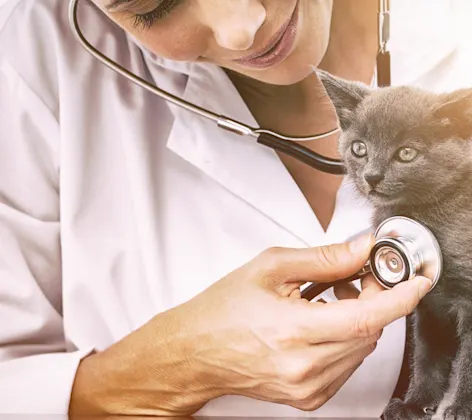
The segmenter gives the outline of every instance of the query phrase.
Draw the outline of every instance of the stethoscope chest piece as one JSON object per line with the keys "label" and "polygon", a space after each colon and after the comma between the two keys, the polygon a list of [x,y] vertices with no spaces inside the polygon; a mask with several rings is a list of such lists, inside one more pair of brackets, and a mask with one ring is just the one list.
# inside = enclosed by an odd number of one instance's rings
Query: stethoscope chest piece
{"label": "stethoscope chest piece", "polygon": [[433,233],[423,225],[416,221],[405,217],[396,216],[385,220],[380,224],[375,233],[376,242],[371,251],[368,267],[378,282],[385,288],[390,289],[402,282],[407,281],[417,276],[423,276],[433,280],[433,289],[442,274],[443,263],[440,247]]}

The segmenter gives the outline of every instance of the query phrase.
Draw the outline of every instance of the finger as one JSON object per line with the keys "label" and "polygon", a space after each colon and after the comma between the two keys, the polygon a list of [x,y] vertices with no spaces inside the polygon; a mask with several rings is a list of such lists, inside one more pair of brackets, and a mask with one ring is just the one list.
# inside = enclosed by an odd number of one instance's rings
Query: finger
{"label": "finger", "polygon": [[321,303],[326,304],[327,302],[326,300],[321,297],[317,296],[317,298],[313,300],[309,301],[301,295],[301,299],[306,302],[309,303],[311,302],[313,304],[317,303]]}
{"label": "finger", "polygon": [[307,390],[312,390],[308,397],[296,403],[302,409],[312,410],[314,406],[318,406],[318,403],[325,402],[340,388],[359,367],[367,356],[371,354],[370,349],[361,349],[346,357],[341,361],[328,366],[320,373],[312,377],[301,385]]}
{"label": "finger", "polygon": [[338,286],[333,287],[333,290],[334,294],[338,300],[351,299],[356,299],[359,297],[360,293],[358,289],[351,283],[346,283],[348,284],[342,284]]}
{"label": "finger", "polygon": [[314,411],[316,410],[328,402],[341,388],[349,379],[353,374],[359,367],[361,363],[357,365],[350,369],[345,372],[333,382],[327,385],[326,388],[320,391],[316,387],[313,393],[310,397],[304,400],[300,401],[282,401],[282,403],[292,406],[295,408],[306,411]]}
{"label": "finger", "polygon": [[357,369],[368,356],[374,351],[375,347],[374,348],[367,346],[368,347],[363,347],[349,354],[345,357],[334,363],[328,366],[318,375],[318,379],[323,385],[320,390],[321,391],[325,390],[331,384],[336,381],[341,377],[348,371],[350,371],[353,369]]}
{"label": "finger", "polygon": [[321,360],[324,366],[330,365],[338,362],[353,353],[365,348],[375,349],[378,341],[381,337],[383,331],[380,331],[371,336],[345,341],[333,342],[320,344],[312,347],[313,359],[311,360]]}
{"label": "finger", "polygon": [[317,406],[319,407],[327,403],[341,388],[345,384],[361,365],[363,363],[361,362],[347,370],[321,392],[317,395],[317,399],[316,404],[320,404]]}
{"label": "finger", "polygon": [[370,336],[381,330],[394,321],[410,314],[431,288],[431,281],[423,277],[419,277],[400,284],[389,290],[385,290],[366,300],[344,300],[332,302],[327,305],[312,307],[308,304],[299,306],[298,318],[306,324],[301,327],[301,331],[308,340],[313,343],[320,343],[334,341],[343,341],[355,338]]}
{"label": "finger", "polygon": [[293,350],[288,353],[281,354],[282,360],[276,359],[273,364],[279,367],[282,372],[297,372],[303,380],[318,374],[328,366],[337,363],[352,354],[362,349],[371,348],[372,352],[381,336],[381,332],[371,336],[352,340],[326,343],[315,345],[305,348]]}
{"label": "finger", "polygon": [[377,295],[377,294],[386,290],[375,278],[372,274],[371,274],[364,277],[361,281],[361,286],[362,290],[359,299],[370,299]]}
{"label": "finger", "polygon": [[301,292],[299,288],[296,288],[290,293],[289,298],[292,299],[301,299]]}
{"label": "finger", "polygon": [[252,263],[262,281],[273,286],[294,282],[312,282],[323,283],[338,280],[352,275],[361,269],[367,260],[374,241],[373,236],[369,234],[361,237],[352,242],[312,248],[299,249],[285,248],[272,248],[263,252]]}

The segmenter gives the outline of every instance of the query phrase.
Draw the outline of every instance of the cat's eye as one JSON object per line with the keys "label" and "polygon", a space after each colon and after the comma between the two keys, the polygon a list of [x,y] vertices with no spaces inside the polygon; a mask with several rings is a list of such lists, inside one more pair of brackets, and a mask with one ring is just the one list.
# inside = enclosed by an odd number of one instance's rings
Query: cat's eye
{"label": "cat's eye", "polygon": [[404,163],[408,163],[413,161],[414,160],[415,160],[419,153],[416,149],[409,147],[403,147],[405,148],[400,148],[397,152],[396,156],[398,160]]}
{"label": "cat's eye", "polygon": [[351,145],[351,150],[354,156],[361,158],[366,156],[367,154],[367,147],[365,143],[361,141],[354,141]]}

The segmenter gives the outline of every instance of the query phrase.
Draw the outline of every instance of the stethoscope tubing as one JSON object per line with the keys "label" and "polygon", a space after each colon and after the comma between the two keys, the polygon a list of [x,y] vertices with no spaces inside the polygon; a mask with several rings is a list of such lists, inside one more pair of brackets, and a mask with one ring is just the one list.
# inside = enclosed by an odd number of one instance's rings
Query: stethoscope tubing
{"label": "stethoscope tubing", "polygon": [[[346,172],[342,161],[321,155],[298,143],[302,141],[319,140],[329,137],[341,131],[339,126],[329,131],[310,136],[300,137],[287,136],[262,128],[255,128],[225,116],[220,115],[174,95],[167,91],[161,89],[128,70],[101,52],[90,44],[82,32],[78,20],[78,8],[79,0],[70,0],[69,7],[69,21],[72,32],[84,49],[103,64],[133,83],[171,103],[187,111],[191,112],[215,123],[220,128],[238,135],[253,137],[260,144],[290,156],[316,169],[329,174],[342,175]],[[380,0],[379,13],[380,22],[379,27],[379,42],[380,48],[377,62],[378,86],[390,86],[390,55],[386,47],[389,36],[389,15],[390,5],[389,0]],[[367,273],[363,272],[348,278],[329,283],[309,285],[302,293],[302,297],[310,300],[337,284],[348,283],[360,278]]]}
{"label": "stethoscope tubing", "polygon": [[340,132],[340,126],[329,131],[311,136],[297,137],[286,136],[263,128],[255,128],[232,119],[223,115],[219,115],[209,110],[189,102],[155,86],[144,79],[131,72],[99,51],[91,45],[81,31],[78,19],[78,6],[79,0],[71,0],[69,6],[69,19],[72,32],[84,48],[94,57],[102,63],[135,84],[177,106],[194,113],[215,123],[221,128],[239,135],[255,137],[258,143],[279,151],[301,161],[314,168],[332,174],[344,175],[344,168],[341,161],[322,156],[295,142],[323,139]]}
{"label": "stethoscope tubing", "polygon": [[[258,143],[265,146],[290,156],[316,169],[330,174],[341,175],[345,173],[344,165],[340,160],[323,156],[298,143],[302,141],[324,139],[341,131],[339,126],[329,131],[310,136],[301,137],[287,136],[262,128],[255,128],[232,119],[223,115],[219,115],[209,110],[184,100],[148,82],[125,68],[99,51],[89,43],[81,31],[78,19],[78,8],[79,0],[70,0],[69,7],[69,21],[72,32],[83,47],[94,57],[102,63],[135,84],[177,106],[194,113],[215,123],[221,128],[239,135],[252,137],[256,138]],[[379,42],[380,48],[377,60],[378,86],[390,86],[390,54],[387,47],[390,35],[390,0],[379,0]]]}

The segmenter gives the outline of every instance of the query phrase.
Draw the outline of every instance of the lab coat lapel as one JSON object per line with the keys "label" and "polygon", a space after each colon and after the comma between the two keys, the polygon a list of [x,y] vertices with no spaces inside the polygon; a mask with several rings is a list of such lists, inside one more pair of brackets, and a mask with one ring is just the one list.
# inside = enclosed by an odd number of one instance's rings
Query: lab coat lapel
{"label": "lab coat lapel", "polygon": [[[206,173],[230,191],[273,220],[276,224],[290,232],[305,244],[309,246],[319,241],[324,232],[302,193],[274,151],[256,143],[253,137],[244,137],[222,130],[215,123],[176,107],[174,109],[175,121],[168,140],[168,147],[180,156]],[[237,91],[223,70],[217,67],[208,65],[196,65],[194,71],[190,75],[183,95],[184,99],[222,115],[244,122],[253,127],[259,126]]]}

